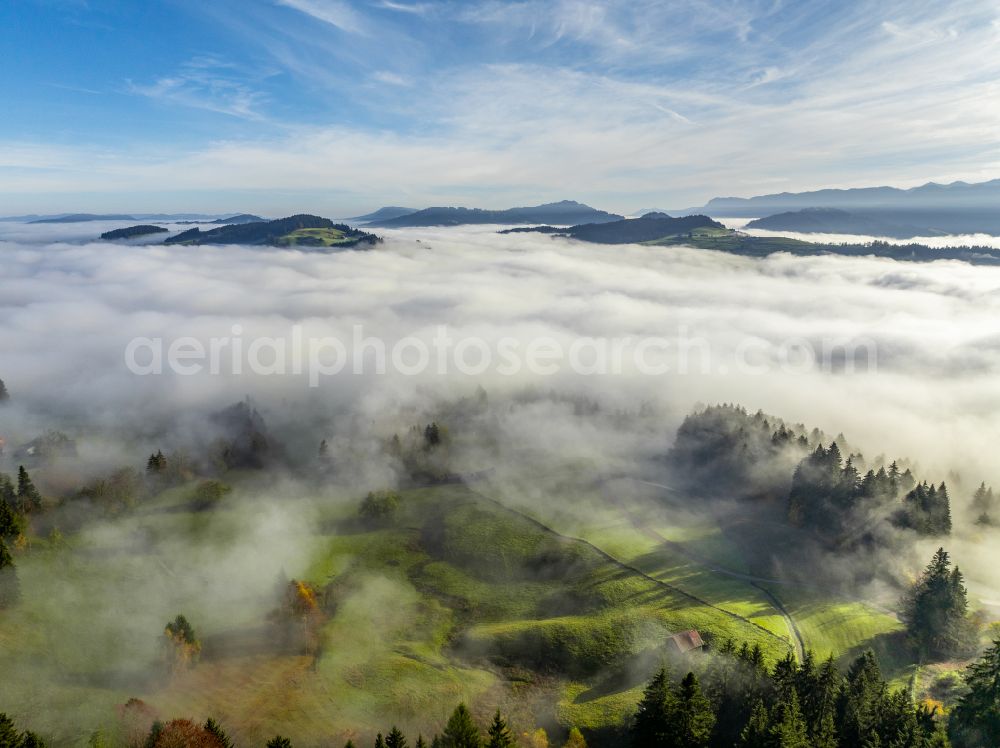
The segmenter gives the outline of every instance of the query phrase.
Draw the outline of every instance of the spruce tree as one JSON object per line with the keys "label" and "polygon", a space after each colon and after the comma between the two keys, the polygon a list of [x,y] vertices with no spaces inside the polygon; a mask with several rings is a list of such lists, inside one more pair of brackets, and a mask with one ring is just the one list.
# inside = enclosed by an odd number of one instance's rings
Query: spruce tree
{"label": "spruce tree", "polygon": [[266,748],[292,748],[292,744],[289,739],[280,735],[277,735],[270,739],[266,744]]}
{"label": "spruce tree", "polygon": [[20,745],[21,737],[12,719],[5,713],[0,713],[0,747],[5,748],[18,748]]}
{"label": "spruce tree", "polygon": [[403,733],[402,733],[394,724],[385,739],[385,748],[407,748],[408,742]]}
{"label": "spruce tree", "polygon": [[10,400],[10,396],[5,384],[1,378],[0,380],[0,405]]}
{"label": "spruce tree", "polygon": [[949,554],[942,548],[938,549],[930,563],[904,599],[902,617],[907,626],[909,636],[920,656],[926,658],[946,658],[966,652],[974,642],[974,627],[967,615],[968,605],[963,576],[958,568],[952,570]]}
{"label": "spruce tree", "polygon": [[671,711],[670,720],[674,743],[679,748],[704,748],[708,746],[716,718],[711,704],[702,692],[697,677],[690,671],[682,681]]}
{"label": "spruce tree", "polygon": [[0,472],[0,502],[6,503],[9,507],[14,508],[17,506],[17,494],[15,486],[8,475]]}
{"label": "spruce tree", "polygon": [[15,538],[24,531],[24,522],[23,517],[16,513],[13,507],[2,498],[0,498],[0,538]]}
{"label": "spruce tree", "polygon": [[29,731],[25,731],[22,736],[19,748],[46,748],[46,744],[44,740],[34,732]]}
{"label": "spruce tree", "polygon": [[754,704],[750,717],[740,734],[739,743],[740,748],[770,748],[771,738],[771,732],[768,712],[763,700],[758,699]]}
{"label": "spruce tree", "polygon": [[456,708],[449,719],[441,736],[442,748],[481,748],[481,738],[479,730],[475,724],[468,709],[464,703],[460,703]]}
{"label": "spruce tree", "polygon": [[670,717],[674,702],[674,696],[670,688],[666,668],[661,668],[654,676],[644,691],[636,712],[632,727],[632,743],[635,748],[643,748],[665,744],[670,740],[671,721]]}
{"label": "spruce tree", "polygon": [[966,669],[965,682],[968,690],[960,699],[952,711],[949,721],[949,731],[958,745],[979,746],[1000,746],[1000,640],[995,640],[982,656]]}
{"label": "spruce tree", "polygon": [[488,729],[486,747],[489,748],[511,748],[514,744],[514,740],[506,721],[502,716],[498,708]]}
{"label": "spruce tree", "polygon": [[874,654],[871,650],[867,650],[852,663],[838,701],[837,718],[841,746],[862,746],[878,738],[877,732],[881,718],[882,705],[886,695],[887,687]]}
{"label": "spruce tree", "polygon": [[771,735],[773,748],[812,748],[807,733],[806,724],[801,712],[797,694],[793,690],[786,699],[781,700],[776,704],[775,713],[771,720]]}
{"label": "spruce tree", "polygon": [[18,482],[17,493],[18,503],[21,511],[26,514],[41,508],[41,497],[29,474],[22,464],[18,471]]}
{"label": "spruce tree", "polygon": [[375,748],[386,748],[386,744],[383,736],[381,732],[379,732],[376,737],[374,744]]}
{"label": "spruce tree", "polygon": [[842,677],[835,664],[831,654],[819,669],[814,680],[806,694],[804,714],[812,743],[814,748],[837,748],[836,714],[836,705],[841,685]]}
{"label": "spruce tree", "polygon": [[160,449],[155,453],[151,454],[146,463],[146,471],[147,475],[153,477],[163,473],[167,466],[167,460]]}
{"label": "spruce tree", "polygon": [[221,748],[233,748],[233,742],[217,721],[212,718],[208,718],[204,726],[205,731],[215,737],[218,743]]}

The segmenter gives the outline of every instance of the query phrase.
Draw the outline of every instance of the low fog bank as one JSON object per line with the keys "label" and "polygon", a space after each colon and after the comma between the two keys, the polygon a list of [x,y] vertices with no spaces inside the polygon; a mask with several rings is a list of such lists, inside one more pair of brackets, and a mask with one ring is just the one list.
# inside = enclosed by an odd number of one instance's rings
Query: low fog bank
{"label": "low fog bank", "polygon": [[[443,405],[486,391],[496,418],[488,442],[500,445],[510,464],[470,452],[459,467],[475,472],[487,461],[510,477],[553,464],[586,464],[597,472],[654,476],[680,422],[698,403],[733,402],[847,437],[869,457],[882,454],[911,458],[920,476],[939,481],[960,472],[967,486],[1000,482],[993,454],[1000,435],[1000,379],[1000,270],[954,263],[904,264],[882,259],[774,256],[759,260],[683,248],[601,247],[528,234],[497,235],[494,227],[386,231],[386,243],[373,251],[316,252],[240,247],[174,247],[47,242],[75,228],[0,224],[0,245],[5,271],[0,281],[0,373],[13,399],[0,413],[0,433],[13,450],[52,428],[78,439],[80,459],[94,475],[118,463],[141,465],[150,452],[210,444],[214,431],[210,415],[249,396],[293,461],[312,459],[322,438],[340,455],[338,481],[359,492],[400,479],[380,457],[385,438],[440,416]],[[494,352],[505,337],[526,348],[532,340],[549,339],[567,348],[580,338],[617,340],[663,336],[673,348],[647,350],[648,362],[670,366],[669,373],[645,374],[627,356],[620,373],[575,372],[564,360],[552,373],[503,373],[497,359],[481,373],[461,373],[450,356],[442,375],[435,355],[425,371],[375,373],[376,355],[369,350],[333,377],[291,373],[268,375],[234,372],[225,354],[220,374],[136,376],[125,365],[125,350],[134,338],[173,340],[187,335],[201,341],[242,338],[245,350],[260,336],[288,341],[296,325],[307,339],[334,336],[351,350],[356,326],[365,339],[381,339],[388,349],[410,336],[432,346],[443,325],[452,340],[478,339]],[[803,345],[816,353],[814,366],[802,361]],[[857,350],[856,371],[844,362],[849,350]],[[955,513],[961,514],[966,497],[956,490]]]}
{"label": "low fog bank", "polygon": [[[338,411],[369,422],[408,405],[482,386],[497,397],[531,388],[593,398],[612,408],[637,410],[646,402],[660,406],[667,436],[696,402],[732,401],[849,435],[855,443],[911,456],[935,471],[958,469],[988,478],[1000,425],[993,416],[1000,401],[1000,384],[994,375],[1000,356],[1000,271],[955,263],[901,264],[890,260],[779,256],[758,260],[680,248],[597,247],[532,235],[497,236],[492,228],[386,231],[386,243],[376,251],[317,253],[259,248],[38,244],[0,238],[5,271],[0,281],[0,374],[13,398],[3,415],[3,431],[12,443],[46,427],[155,434],[193,412],[206,412],[248,395],[313,424]],[[138,376],[126,369],[124,352],[132,339],[233,338],[234,325],[247,346],[259,335],[288,339],[295,324],[309,337],[336,336],[350,347],[355,325],[390,348],[410,335],[430,343],[443,324],[454,341],[475,336],[494,350],[504,336],[522,343],[546,337],[568,346],[579,338],[666,337],[674,350],[649,349],[647,360],[672,367],[668,374],[642,374],[628,358],[621,374],[577,373],[564,364],[553,374],[500,374],[497,359],[482,375],[430,370],[411,375],[392,370],[376,376],[370,350],[361,375],[348,368],[310,388],[307,373],[264,376],[231,373],[224,354],[222,374]],[[844,345],[859,346],[855,373],[843,368]],[[808,367],[799,354],[803,344],[827,361]],[[50,231],[50,226],[3,225],[1,232]],[[687,373],[679,372],[678,350],[689,344]],[[866,360],[874,345],[877,371]]]}
{"label": "low fog bank", "polygon": [[1000,236],[981,233],[957,234],[926,236],[916,236],[904,238],[856,234],[822,233],[807,233],[744,227],[754,218],[715,217],[728,228],[740,230],[751,236],[769,237],[781,237],[816,243],[833,244],[846,244],[851,245],[878,242],[902,246],[918,244],[934,248],[969,247],[987,247],[1000,248]]}

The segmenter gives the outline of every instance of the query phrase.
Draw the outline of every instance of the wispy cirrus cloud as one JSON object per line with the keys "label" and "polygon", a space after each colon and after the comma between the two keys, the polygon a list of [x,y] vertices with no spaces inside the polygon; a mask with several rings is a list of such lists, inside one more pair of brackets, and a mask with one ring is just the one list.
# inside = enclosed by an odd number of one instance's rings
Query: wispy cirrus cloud
{"label": "wispy cirrus cloud", "polygon": [[337,0],[277,0],[277,4],[292,8],[325,23],[336,27],[347,32],[365,34],[367,26],[363,16],[352,7],[350,3]]}
{"label": "wispy cirrus cloud", "polygon": [[267,97],[249,85],[234,65],[213,57],[198,57],[187,62],[174,74],[162,77],[150,83],[127,82],[128,92],[166,103],[210,111],[250,120],[265,120],[261,108]]}
{"label": "wispy cirrus cloud", "polygon": [[392,0],[382,0],[376,4],[376,7],[406,13],[422,15],[430,11],[433,7],[431,3],[421,3],[423,2],[413,3],[395,2]]}
{"label": "wispy cirrus cloud", "polygon": [[[997,7],[986,1],[964,0],[945,6],[934,2],[747,4],[725,24],[717,19],[730,4],[701,0],[675,4],[562,1],[432,5],[433,24],[411,13],[373,12],[385,4],[353,5],[360,24],[385,23],[376,34],[316,34],[293,15],[239,17],[232,28],[259,45],[259,56],[283,72],[279,86],[270,88],[224,63],[190,65],[135,90],[152,97],[250,119],[270,114],[291,82],[308,91],[304,101],[318,111],[309,121],[297,120],[288,100],[274,119],[283,126],[251,137],[220,136],[199,146],[151,148],[94,161],[89,151],[59,150],[44,162],[65,165],[38,173],[3,173],[12,200],[21,193],[80,189],[127,190],[154,183],[165,190],[275,188],[330,194],[330,190],[352,190],[358,202],[444,202],[500,205],[511,200],[575,197],[628,213],[638,204],[677,207],[700,204],[711,196],[888,183],[910,186],[929,180],[988,179],[1000,173],[1000,36]],[[289,27],[257,32],[282,17]],[[338,4],[308,0],[330,13]],[[213,20],[225,25],[227,14],[219,10]]]}

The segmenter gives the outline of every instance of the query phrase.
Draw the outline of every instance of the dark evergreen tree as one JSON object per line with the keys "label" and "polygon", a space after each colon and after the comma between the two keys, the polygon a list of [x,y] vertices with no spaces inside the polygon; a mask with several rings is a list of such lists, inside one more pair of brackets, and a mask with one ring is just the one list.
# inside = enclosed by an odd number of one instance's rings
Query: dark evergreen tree
{"label": "dark evergreen tree", "polygon": [[5,503],[12,509],[17,507],[17,492],[15,487],[9,476],[0,472],[0,502]]}
{"label": "dark evergreen tree", "polygon": [[[24,532],[25,526],[24,518],[17,513],[13,505],[0,496],[0,538],[15,538]],[[0,483],[1,483],[6,476],[0,476]],[[3,493],[2,486],[0,486],[0,494]]]}
{"label": "dark evergreen tree", "polygon": [[150,455],[146,464],[146,475],[153,477],[158,476],[164,473],[167,467],[167,459],[159,449],[156,453]]}
{"label": "dark evergreen tree", "polygon": [[18,471],[18,477],[17,498],[19,507],[22,513],[26,514],[41,508],[41,496],[34,484],[28,472],[22,464]]}
{"label": "dark evergreen tree", "polygon": [[710,702],[703,694],[698,680],[693,672],[689,672],[681,682],[669,714],[671,741],[666,744],[680,748],[708,748],[716,718]]}
{"label": "dark evergreen tree", "polygon": [[939,486],[929,485],[924,481],[907,493],[903,501],[903,508],[897,516],[895,521],[897,525],[911,529],[922,535],[932,536],[950,534],[952,526],[949,495],[944,482]]}
{"label": "dark evergreen tree", "polygon": [[804,712],[812,745],[816,748],[837,748],[836,705],[841,686],[842,678],[831,655],[820,667],[813,678],[804,686],[803,702]]}
{"label": "dark evergreen tree", "polygon": [[840,746],[846,748],[869,744],[873,739],[878,740],[878,729],[881,718],[881,707],[887,691],[887,687],[878,664],[872,651],[868,649],[852,663],[838,701],[837,717]]}
{"label": "dark evergreen tree", "polygon": [[214,736],[221,748],[233,748],[233,742],[217,721],[212,718],[208,718],[204,725],[205,731]]}
{"label": "dark evergreen tree", "polygon": [[671,738],[671,715],[673,711],[675,698],[670,688],[666,668],[661,668],[654,676],[644,691],[632,724],[632,745],[636,748],[649,748],[653,746],[666,745]]}
{"label": "dark evergreen tree", "polygon": [[981,657],[967,668],[965,679],[967,690],[960,698],[949,718],[949,731],[956,745],[961,747],[1000,746],[1000,640],[995,640]]}
{"label": "dark evergreen tree", "polygon": [[771,731],[768,711],[762,699],[758,701],[754,705],[749,719],[740,734],[738,745],[742,748],[771,748]]}
{"label": "dark evergreen tree", "polygon": [[0,713],[0,748],[19,748],[21,740],[21,736],[12,719],[10,719],[6,713]]}
{"label": "dark evergreen tree", "polygon": [[376,737],[374,745],[375,748],[386,748],[385,740],[381,732],[379,732]]}
{"label": "dark evergreen tree", "polygon": [[22,736],[20,746],[20,748],[46,748],[46,744],[44,740],[34,732],[29,731],[25,731]]}
{"label": "dark evergreen tree", "polygon": [[514,744],[514,740],[506,721],[502,716],[498,708],[488,729],[486,745],[487,748],[511,748]]}
{"label": "dark evergreen tree", "polygon": [[394,724],[385,739],[385,748],[407,748],[408,742],[403,733],[402,733]]}
{"label": "dark evergreen tree", "polygon": [[414,748],[427,748],[426,742],[421,734],[419,734]]}
{"label": "dark evergreen tree", "polygon": [[481,736],[478,728],[475,724],[468,709],[462,702],[454,711],[448,721],[441,737],[442,748],[481,748]]}
{"label": "dark evergreen tree", "polygon": [[0,380],[0,405],[10,400],[10,396],[8,390],[3,380]]}
{"label": "dark evergreen tree", "polygon": [[441,433],[440,428],[436,422],[435,422],[425,426],[424,435],[425,443],[428,448],[433,448],[441,443]]}
{"label": "dark evergreen tree", "polygon": [[280,735],[277,735],[266,742],[266,748],[292,748],[292,744],[289,739]]}
{"label": "dark evergreen tree", "polygon": [[921,658],[946,658],[967,652],[974,643],[974,627],[967,614],[968,609],[967,594],[963,577],[958,567],[952,570],[949,554],[940,547],[921,576],[915,583],[903,602],[902,618],[907,625],[908,634]]}
{"label": "dark evergreen tree", "polygon": [[974,494],[970,504],[971,509],[976,518],[975,523],[981,525],[990,526],[994,524],[993,515],[995,500],[992,487],[987,488],[984,481]]}
{"label": "dark evergreen tree", "polygon": [[813,748],[808,737],[806,723],[801,712],[797,694],[793,689],[787,699],[779,699],[776,704],[770,727],[771,745],[775,748]]}
{"label": "dark evergreen tree", "polygon": [[[145,741],[144,748],[154,748],[164,730],[164,724],[158,719],[153,721]],[[99,733],[95,733],[95,735],[99,735]],[[103,740],[103,736],[99,737]]]}

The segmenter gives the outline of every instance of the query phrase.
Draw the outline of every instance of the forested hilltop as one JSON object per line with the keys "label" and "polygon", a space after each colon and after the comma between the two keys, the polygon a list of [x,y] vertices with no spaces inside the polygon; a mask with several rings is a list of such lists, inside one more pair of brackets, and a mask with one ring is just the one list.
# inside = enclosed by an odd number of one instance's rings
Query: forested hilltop
{"label": "forested hilltop", "polygon": [[167,238],[163,244],[197,245],[204,244],[227,244],[314,247],[349,247],[364,244],[372,245],[381,242],[381,238],[373,234],[354,229],[345,224],[336,224],[328,219],[306,214],[301,214],[271,221],[254,221],[225,225],[205,231],[196,227]]}

